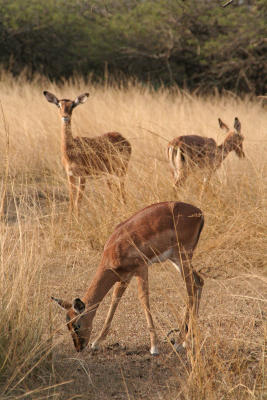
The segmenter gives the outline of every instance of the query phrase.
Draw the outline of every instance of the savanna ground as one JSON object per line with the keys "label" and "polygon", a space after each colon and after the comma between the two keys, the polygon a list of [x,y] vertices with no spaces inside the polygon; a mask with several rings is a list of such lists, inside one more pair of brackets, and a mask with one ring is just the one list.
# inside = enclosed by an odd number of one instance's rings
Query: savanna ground
{"label": "savanna ground", "polygon": [[[267,112],[258,100],[241,100],[230,93],[221,97],[217,95],[206,99],[183,92],[153,91],[131,83],[127,89],[87,85],[80,80],[58,87],[41,78],[29,84],[22,77],[16,80],[5,74],[1,76],[0,86],[1,114],[0,118],[1,230],[0,298],[1,306],[0,333],[0,399],[117,399],[224,400],[267,399],[266,360],[266,276],[266,184]],[[71,300],[84,293],[94,273],[106,240],[117,224],[147,205],[164,200],[177,200],[189,202],[201,208],[205,215],[205,226],[194,256],[194,267],[206,275],[194,352],[176,351],[166,336],[170,329],[179,327],[186,300],[184,285],[181,278],[168,262],[151,266],[150,272],[151,306],[159,337],[160,355],[152,358],[149,353],[149,337],[144,316],[137,299],[135,281],[128,288],[115,316],[110,334],[99,351],[91,353],[89,347],[80,354],[76,353],[65,325],[65,313],[50,300],[51,295]],[[80,219],[69,222],[67,215],[68,203],[67,181],[60,160],[60,121],[56,107],[47,103],[42,93],[45,88],[61,98],[73,98],[82,93],[90,91],[89,101],[73,112],[73,134],[93,136],[112,130],[120,131],[131,142],[133,150],[126,182],[127,204],[123,204],[108,188],[104,180],[87,180],[86,196],[83,201]],[[235,115],[241,120],[246,160],[240,160],[231,153],[211,181],[210,186],[200,202],[199,196],[201,180],[196,175],[188,180],[183,189],[176,193],[172,190],[172,178],[166,158],[167,141],[180,134],[195,133],[215,138],[221,144],[225,134],[218,128],[218,116],[232,127]],[[101,329],[110,301],[109,293],[101,305],[94,321],[93,338]]]}

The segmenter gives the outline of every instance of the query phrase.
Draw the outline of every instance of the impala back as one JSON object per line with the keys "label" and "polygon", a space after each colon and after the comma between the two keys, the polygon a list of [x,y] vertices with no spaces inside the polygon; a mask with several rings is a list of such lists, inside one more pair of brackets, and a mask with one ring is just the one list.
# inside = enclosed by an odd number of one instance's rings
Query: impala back
{"label": "impala back", "polygon": [[[203,168],[212,165],[215,159],[217,146],[215,140],[211,138],[206,138],[201,136],[195,135],[187,135],[183,136],[180,136],[174,139],[169,143],[168,148],[168,156],[171,167],[175,169],[184,167],[186,163],[188,167],[198,166],[196,167]],[[179,157],[179,160],[176,158]]]}

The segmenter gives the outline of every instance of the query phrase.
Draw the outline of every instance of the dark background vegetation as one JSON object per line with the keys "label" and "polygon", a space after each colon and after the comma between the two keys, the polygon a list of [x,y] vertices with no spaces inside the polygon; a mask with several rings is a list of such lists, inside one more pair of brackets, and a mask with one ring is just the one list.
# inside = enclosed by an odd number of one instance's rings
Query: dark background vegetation
{"label": "dark background vegetation", "polygon": [[77,74],[98,81],[113,79],[122,82],[131,76],[156,87],[163,85],[170,86],[174,85],[191,90],[199,89],[208,91],[215,87],[220,91],[224,89],[241,93],[264,94],[267,90],[267,33],[266,23],[267,15],[267,0],[235,0],[226,8],[221,7],[227,0],[71,0],[0,0],[0,64],[15,76],[24,71],[28,79],[32,79],[36,73],[45,75],[58,82],[63,79],[69,79]]}

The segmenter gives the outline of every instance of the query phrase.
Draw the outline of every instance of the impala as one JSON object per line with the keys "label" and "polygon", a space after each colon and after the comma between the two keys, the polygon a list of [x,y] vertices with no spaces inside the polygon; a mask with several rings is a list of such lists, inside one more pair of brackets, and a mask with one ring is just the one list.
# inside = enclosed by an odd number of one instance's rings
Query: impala
{"label": "impala", "polygon": [[205,169],[205,177],[204,181],[206,185],[211,177],[212,173],[218,169],[223,161],[231,151],[235,151],[235,152],[239,158],[244,158],[243,143],[244,137],[241,133],[241,124],[237,117],[234,119],[234,130],[230,130],[226,124],[219,118],[219,126],[227,132],[227,135],[224,141],[221,145],[217,145],[214,139],[195,135],[187,135],[174,138],[168,145],[168,157],[171,168],[173,172],[175,182],[174,183],[177,187],[183,184],[193,168]]}
{"label": "impala", "polygon": [[[80,202],[82,198],[85,187],[85,176],[96,176],[100,174],[112,174],[120,178],[120,191],[125,202],[124,178],[126,173],[131,153],[131,145],[119,132],[109,132],[102,135],[90,138],[88,137],[73,137],[72,133],[71,124],[72,113],[75,107],[86,102],[90,94],[85,93],[77,97],[74,101],[65,99],[58,100],[57,96],[45,90],[43,93],[47,100],[58,107],[61,118],[61,142],[62,162],[68,178],[70,202],[70,212],[74,209],[78,212]],[[76,185],[76,178],[78,178],[78,185]]]}
{"label": "impala", "polygon": [[188,325],[197,315],[204,281],[199,273],[193,269],[191,262],[194,250],[198,242],[204,223],[204,218],[201,210],[192,205],[180,202],[163,202],[148,206],[117,226],[105,245],[100,263],[89,287],[82,299],[76,298],[73,303],[52,297],[61,307],[67,310],[66,320],[68,328],[72,336],[75,348],[79,352],[85,348],[89,341],[92,329],[93,320],[99,305],[106,294],[115,285],[109,310],[102,330],[92,345],[92,348],[97,348],[98,343],[107,336],[115,311],[122,296],[134,275],[137,279],[139,299],[144,309],[146,319],[149,330],[151,344],[150,353],[154,355],[158,354],[157,338],[150,310],[149,300],[148,267],[151,264],[170,260],[180,272],[185,282],[188,296],[188,302],[180,337],[184,339],[189,332]]}

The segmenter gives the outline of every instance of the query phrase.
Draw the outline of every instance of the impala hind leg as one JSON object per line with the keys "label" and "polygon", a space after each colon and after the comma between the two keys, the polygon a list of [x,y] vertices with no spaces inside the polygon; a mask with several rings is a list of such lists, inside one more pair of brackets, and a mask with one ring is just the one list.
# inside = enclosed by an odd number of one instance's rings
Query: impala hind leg
{"label": "impala hind leg", "polygon": [[124,183],[125,178],[123,177],[117,177],[113,176],[112,179],[107,179],[107,183],[109,188],[111,192],[116,193],[116,196],[120,197],[120,198],[124,204],[126,204],[126,200],[125,181]]}
{"label": "impala hind leg", "polygon": [[120,178],[119,187],[121,197],[124,204],[126,204],[126,198],[125,183],[125,178],[123,177],[124,178]]}
{"label": "impala hind leg", "polygon": [[183,186],[187,178],[188,174],[187,170],[184,168],[183,168],[178,171],[176,169],[173,174],[174,178],[174,189],[178,189]]}
{"label": "impala hind leg", "polygon": [[204,281],[200,274],[193,269],[191,263],[191,257],[187,255],[181,255],[180,259],[176,258],[171,260],[177,270],[181,273],[186,285],[187,294],[188,296],[186,310],[180,334],[180,338],[183,342],[183,346],[186,347],[186,342],[188,335],[190,335],[192,326],[192,322],[196,320],[198,314]]}
{"label": "impala hind leg", "polygon": [[138,284],[138,293],[139,299],[143,307],[150,335],[151,346],[150,351],[151,355],[158,355],[159,353],[157,343],[157,338],[155,329],[153,321],[150,310],[149,297],[148,273],[148,269],[147,266],[143,266],[137,271],[136,276]]}
{"label": "impala hind leg", "polygon": [[210,172],[205,176],[204,176],[202,185],[200,193],[199,200],[202,201],[202,198],[204,193],[207,189],[209,185],[210,179],[211,181],[212,172]]}
{"label": "impala hind leg", "polygon": [[107,316],[102,329],[100,333],[94,341],[91,346],[91,348],[96,350],[98,348],[98,344],[105,339],[110,329],[111,323],[116,310],[121,299],[130,282],[131,278],[131,276],[126,282],[124,281],[120,281],[116,283],[113,291],[111,303]]}
{"label": "impala hind leg", "polygon": [[195,321],[198,315],[201,297],[204,283],[204,281],[200,274],[193,270],[191,275],[189,279],[187,279],[188,283],[186,283],[188,293],[188,286],[190,286],[188,298],[189,301],[187,306],[183,323],[183,328],[186,338],[189,334],[192,326],[192,322]]}

